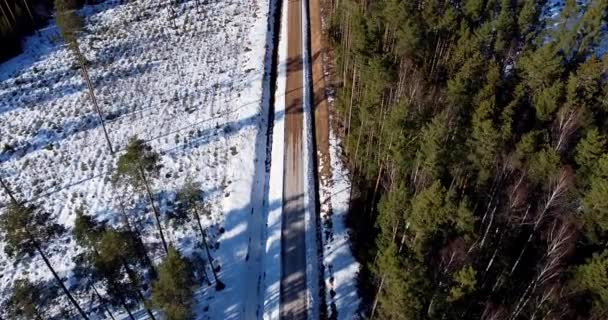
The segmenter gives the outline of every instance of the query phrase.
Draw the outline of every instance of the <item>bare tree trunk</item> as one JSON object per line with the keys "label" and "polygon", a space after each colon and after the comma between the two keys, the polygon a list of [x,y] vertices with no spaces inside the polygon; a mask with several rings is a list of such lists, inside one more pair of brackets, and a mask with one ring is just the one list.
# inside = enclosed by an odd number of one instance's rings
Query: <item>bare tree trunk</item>
{"label": "bare tree trunk", "polygon": [[370,320],[373,320],[379,299],[379,296],[383,286],[385,278],[385,276],[384,274],[381,278],[381,279],[377,292],[376,296],[375,296],[370,315]]}
{"label": "bare tree trunk", "polygon": [[206,233],[203,228],[201,222],[200,217],[197,210],[194,210],[195,218],[196,218],[199,229],[208,260],[212,273],[216,282],[216,290],[220,291],[224,289],[225,288],[225,284],[220,280],[215,270],[212,262],[213,260],[211,256],[210,252],[206,238]]}
{"label": "bare tree trunk", "polygon": [[15,16],[12,10],[7,1],[8,0],[4,0],[4,2],[10,15],[11,15],[12,19],[14,22],[15,24],[16,22],[17,21]]}
{"label": "bare tree trunk", "polygon": [[103,129],[104,135],[108,145],[111,154],[115,153],[114,152],[111,142],[109,138],[108,132],[106,128],[104,119],[100,109],[95,95],[93,86],[91,82],[85,60],[79,48],[79,44],[75,41],[72,45],[77,56],[77,58],[81,67],[83,77],[87,85],[88,89],[89,96],[97,113]]}
{"label": "bare tree trunk", "polygon": [[150,266],[152,272],[151,276],[153,280],[157,278],[157,273],[154,265],[149,255],[145,245],[142,239],[142,236],[138,228],[132,226],[128,218],[123,201],[123,199],[119,197],[119,202],[124,221],[128,231],[136,235],[136,240],[143,250],[144,256],[145,261],[146,259],[146,263]]}
{"label": "bare tree trunk", "polygon": [[353,69],[353,75],[350,98],[349,110],[347,128],[347,134],[350,135],[350,131],[352,115],[352,109],[353,105],[354,93],[356,85],[356,72],[357,66],[358,65],[354,64]]}
{"label": "bare tree trunk", "polygon": [[9,197],[13,203],[13,204],[17,204],[19,203],[8,186],[5,182],[1,176],[0,178],[0,184]]}
{"label": "bare tree trunk", "polygon": [[159,214],[160,216],[159,212],[154,203],[154,201],[144,170],[140,163],[138,163],[138,168],[140,172],[141,177],[144,182],[145,187],[150,203],[152,207],[159,232],[164,249],[166,254],[168,254],[168,247],[166,242],[165,239],[160,221]]}
{"label": "bare tree trunk", "polygon": [[33,28],[36,29],[34,17],[31,11],[27,2],[27,0],[23,0],[24,5],[32,23]]}
{"label": "bare tree trunk", "polygon": [[73,297],[61,279],[57,274],[44,253],[41,249],[39,245],[36,241],[33,241],[36,250],[42,258],[45,264],[52,274],[54,278],[59,285],[66,296],[73,306],[77,309],[79,313],[85,320],[90,320],[86,314],[82,309],[78,303]]}
{"label": "bare tree trunk", "polygon": [[[217,284],[218,279],[217,275],[216,275],[211,262],[210,257],[210,253],[208,252],[207,243],[205,240],[205,233],[201,223],[200,216],[197,209],[194,210],[195,217],[197,221],[198,227],[201,234],[201,238],[206,249],[209,262],[209,264],[214,275]],[[212,285],[206,271],[204,267],[203,269],[205,280],[206,280],[208,285]]]}
{"label": "bare tree trunk", "polygon": [[94,292],[103,305],[105,310],[108,314],[112,320],[116,320],[106,304],[106,300],[102,297],[94,285],[92,284],[91,286]]}
{"label": "bare tree trunk", "polygon": [[353,159],[355,163],[355,168],[357,168],[358,161],[357,160],[359,148],[361,138],[363,129],[365,125],[365,122],[362,122],[360,128],[358,135],[357,140],[355,151],[355,153]]}
{"label": "bare tree trunk", "polygon": [[[121,257],[122,263],[130,280],[134,287],[137,287],[137,282],[134,274],[132,270],[125,259]],[[145,306],[145,302],[146,300],[144,296],[139,288],[136,289],[139,298],[145,309],[152,320],[156,320],[151,310]]]}
{"label": "bare tree trunk", "polygon": [[0,5],[0,10],[2,13],[5,20],[5,22],[11,31],[13,30],[13,26],[10,21],[2,5]]}

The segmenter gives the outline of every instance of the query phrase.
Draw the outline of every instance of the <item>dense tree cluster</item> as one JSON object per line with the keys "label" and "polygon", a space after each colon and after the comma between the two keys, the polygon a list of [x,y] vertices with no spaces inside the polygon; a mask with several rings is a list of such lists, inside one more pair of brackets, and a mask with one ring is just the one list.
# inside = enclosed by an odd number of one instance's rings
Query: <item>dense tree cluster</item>
{"label": "dense tree cluster", "polygon": [[[544,0],[385,0],[375,1],[343,0],[330,2],[331,19],[330,34],[338,67],[336,75],[341,82],[337,102],[340,124],[345,134],[348,160],[359,189],[352,216],[358,257],[365,263],[362,288],[368,295],[368,316],[385,319],[606,319],[608,315],[608,148],[608,57],[598,56],[598,43],[607,26],[608,0],[591,0],[583,3],[567,0],[561,13],[553,18],[543,17]],[[365,226],[375,224],[373,233]]]}
{"label": "dense tree cluster", "polygon": [[13,56],[21,51],[21,42],[23,37],[31,34],[39,27],[44,24],[50,15],[50,10],[52,6],[52,1],[46,0],[2,0],[0,3],[0,42],[3,46],[0,46],[0,62],[5,60]]}

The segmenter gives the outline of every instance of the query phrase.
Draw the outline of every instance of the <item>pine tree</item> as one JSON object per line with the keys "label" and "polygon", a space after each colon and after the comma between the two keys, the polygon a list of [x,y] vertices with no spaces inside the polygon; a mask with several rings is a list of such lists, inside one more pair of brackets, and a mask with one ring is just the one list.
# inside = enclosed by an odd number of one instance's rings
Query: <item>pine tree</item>
{"label": "pine tree", "polygon": [[456,301],[462,299],[466,295],[472,293],[476,288],[477,283],[476,278],[477,274],[475,269],[471,265],[467,265],[455,273],[454,278],[454,282],[457,284],[451,288],[448,299],[450,301]]}
{"label": "pine tree", "polygon": [[159,276],[152,288],[152,304],[164,311],[165,315],[168,320],[184,320],[191,319],[194,293],[194,276],[192,272],[192,268],[187,260],[174,248],[170,247],[166,257],[159,267]]}
{"label": "pine tree", "polygon": [[150,319],[155,319],[153,312],[146,305],[145,297],[141,289],[142,285],[142,276],[136,271],[141,269],[141,263],[143,259],[138,252],[137,243],[130,234],[112,229],[108,229],[102,234],[96,247],[96,251],[94,263],[99,272],[109,281],[111,292],[116,295],[121,303],[125,304],[127,299],[137,299],[144,305]]}
{"label": "pine tree", "polygon": [[592,305],[591,315],[599,319],[605,317],[608,312],[608,251],[604,251],[599,254],[594,254],[592,258],[588,260],[585,264],[577,266],[574,270],[573,279],[571,285],[575,291],[586,294],[590,298]]}
{"label": "pine tree", "polygon": [[216,283],[216,290],[220,291],[224,289],[225,285],[219,278],[213,264],[213,259],[210,252],[206,232],[202,225],[200,214],[201,212],[208,216],[208,208],[205,203],[200,187],[200,184],[188,180],[182,188],[182,189],[178,191],[177,198],[180,204],[186,207],[183,209],[194,216],[200,233],[201,241],[204,247],[210,267]]}
{"label": "pine tree", "polygon": [[608,154],[603,154],[594,165],[594,170],[590,179],[590,184],[589,189],[584,195],[582,199],[583,209],[583,214],[582,219],[584,222],[588,238],[593,242],[598,243],[602,243],[606,236],[608,236],[608,199],[606,195],[608,191]]}
{"label": "pine tree", "polygon": [[150,179],[158,177],[160,169],[159,163],[160,159],[159,154],[155,152],[142,140],[135,138],[131,138],[125,153],[118,158],[115,181],[119,181],[130,185],[137,190],[144,190],[147,196],[153,211],[156,223],[165,253],[168,253],[168,246],[165,239],[160,219],[160,213],[155,204],[150,185]]}
{"label": "pine tree", "polygon": [[11,295],[6,302],[4,309],[10,319],[21,320],[32,320],[30,319],[43,320],[43,307],[44,303],[42,297],[42,289],[39,285],[31,283],[29,280],[17,280],[13,286]]}
{"label": "pine tree", "polygon": [[8,256],[18,259],[37,253],[41,257],[57,283],[70,302],[84,319],[88,320],[88,316],[73,297],[49,261],[44,250],[49,243],[63,232],[63,228],[50,219],[50,214],[33,206],[29,206],[13,203],[8,206],[8,210],[0,218],[0,228],[4,234],[5,250]]}
{"label": "pine tree", "polygon": [[578,173],[586,180],[593,171],[599,158],[606,152],[606,137],[599,132],[597,128],[593,128],[588,130],[585,136],[579,142],[576,146],[576,152],[575,157],[576,163],[579,167]]}
{"label": "pine tree", "polygon": [[[121,305],[133,320],[129,306],[130,301],[137,300],[144,304],[146,302],[140,290],[141,283],[139,277],[130,265],[146,261],[137,241],[130,232],[122,232],[106,228],[101,224],[94,221],[92,217],[84,214],[82,208],[77,210],[74,231],[74,235],[77,243],[86,249],[83,257],[79,257],[82,273],[89,277],[91,284],[99,280],[107,283],[108,290],[111,295],[111,302],[115,305]],[[155,319],[151,310],[146,309],[150,318]],[[123,282],[125,272],[130,282]],[[142,265],[136,268],[141,269]],[[87,264],[88,270],[84,265]]]}
{"label": "pine tree", "polygon": [[[329,32],[337,58],[337,118],[345,130],[347,162],[363,204],[351,207],[350,220],[373,228],[354,227],[353,246],[363,266],[361,288],[372,293],[371,308],[363,317],[386,319],[604,319],[607,314],[602,306],[603,253],[608,236],[608,201],[608,170],[605,141],[608,110],[608,56],[596,57],[599,37],[608,25],[607,0],[594,0],[583,3],[567,0],[560,14],[547,17],[547,1],[524,0],[406,1],[393,0],[375,1],[331,0],[332,17]],[[594,256],[592,281],[584,281],[586,288],[568,285],[582,261]]]}
{"label": "pine tree", "polygon": [[82,75],[87,85],[89,96],[100,121],[110,153],[114,152],[105,123],[104,117],[98,104],[96,96],[94,92],[94,88],[90,79],[87,65],[88,63],[81,51],[78,41],[78,34],[81,30],[83,26],[83,21],[76,11],[77,4],[75,0],[55,0],[56,18],[57,25],[65,42],[73,53],[80,67]]}

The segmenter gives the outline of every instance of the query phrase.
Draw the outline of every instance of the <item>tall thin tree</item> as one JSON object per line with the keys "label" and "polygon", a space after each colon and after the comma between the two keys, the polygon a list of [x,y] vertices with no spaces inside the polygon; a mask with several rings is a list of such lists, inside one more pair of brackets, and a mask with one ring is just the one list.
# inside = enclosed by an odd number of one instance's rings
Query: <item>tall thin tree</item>
{"label": "tall thin tree", "polygon": [[89,97],[99,118],[110,153],[114,153],[113,147],[106,127],[103,115],[97,101],[92,82],[91,82],[87,66],[87,61],[80,49],[77,34],[82,28],[83,24],[82,18],[76,13],[76,2],[72,0],[55,0],[56,16],[56,22],[60,30],[62,37],[76,58],[81,70],[82,75],[86,83]]}
{"label": "tall thin tree", "polygon": [[168,246],[164,236],[162,225],[160,219],[160,213],[155,204],[154,198],[152,193],[149,179],[159,176],[160,164],[159,166],[160,156],[155,152],[142,140],[135,137],[130,140],[126,152],[118,159],[115,181],[119,181],[126,182],[137,190],[143,190],[147,196],[153,211],[159,233],[165,253],[168,253]]}
{"label": "tall thin tree", "polygon": [[210,252],[206,232],[202,225],[200,214],[200,210],[205,213],[208,209],[206,205],[200,188],[200,184],[195,183],[190,180],[189,179],[179,192],[177,197],[180,203],[184,205],[187,211],[191,212],[195,219],[200,233],[202,244],[203,244],[212,273],[216,282],[216,290],[220,291],[224,289],[225,285],[219,278],[213,264],[213,259]]}
{"label": "tall thin tree", "polygon": [[0,219],[0,229],[5,235],[5,252],[10,256],[19,260],[24,257],[37,253],[42,259],[59,286],[70,302],[77,310],[84,320],[88,320],[88,316],[71,294],[51,264],[44,251],[46,245],[63,232],[63,228],[59,225],[53,222],[49,214],[33,206],[27,206],[16,203],[11,203],[6,212]]}

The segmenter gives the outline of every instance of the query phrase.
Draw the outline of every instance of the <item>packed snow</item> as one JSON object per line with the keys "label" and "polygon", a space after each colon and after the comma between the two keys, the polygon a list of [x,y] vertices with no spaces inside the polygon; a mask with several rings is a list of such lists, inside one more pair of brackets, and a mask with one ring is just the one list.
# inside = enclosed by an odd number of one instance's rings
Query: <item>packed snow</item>
{"label": "packed snow", "polygon": [[[260,277],[249,272],[249,266],[261,263],[259,259],[249,259],[251,233],[262,234],[259,228],[251,228],[249,222],[257,222],[264,213],[264,193],[259,194],[267,175],[265,169],[266,132],[268,108],[263,99],[267,37],[268,0],[219,0],[193,1],[181,2],[172,12],[173,2],[156,0],[125,2],[111,0],[87,7],[81,10],[86,19],[84,34],[80,38],[80,47],[89,62],[89,70],[112,143],[118,152],[112,156],[108,150],[98,118],[89,99],[80,73],[52,21],[39,35],[28,38],[22,54],[0,65],[0,145],[5,150],[0,156],[0,173],[19,197],[40,205],[69,230],[73,225],[76,207],[86,205],[88,213],[111,225],[120,226],[119,203],[124,201],[131,219],[142,231],[146,245],[158,263],[163,256],[162,247],[146,199],[132,190],[115,188],[110,181],[116,161],[130,138],[136,136],[145,140],[163,157],[160,177],[153,182],[154,196],[161,211],[168,240],[188,256],[200,253],[194,224],[177,226],[167,221],[165,216],[172,211],[176,191],[188,178],[201,183],[212,214],[203,220],[214,245],[213,254],[220,278],[228,287],[217,293],[213,287],[202,286],[196,296],[197,319],[242,319],[245,311],[243,301],[259,288],[243,287],[249,277]],[[6,256],[0,243],[0,304],[5,300],[14,280],[27,277],[34,281],[52,281],[51,275],[37,256],[15,263]],[[73,257],[80,251],[69,232],[49,246],[50,261],[84,305],[88,296],[76,287],[77,281],[72,275]],[[67,300],[60,296],[55,305],[67,305]],[[8,204],[8,197],[1,192],[0,203]]]}

